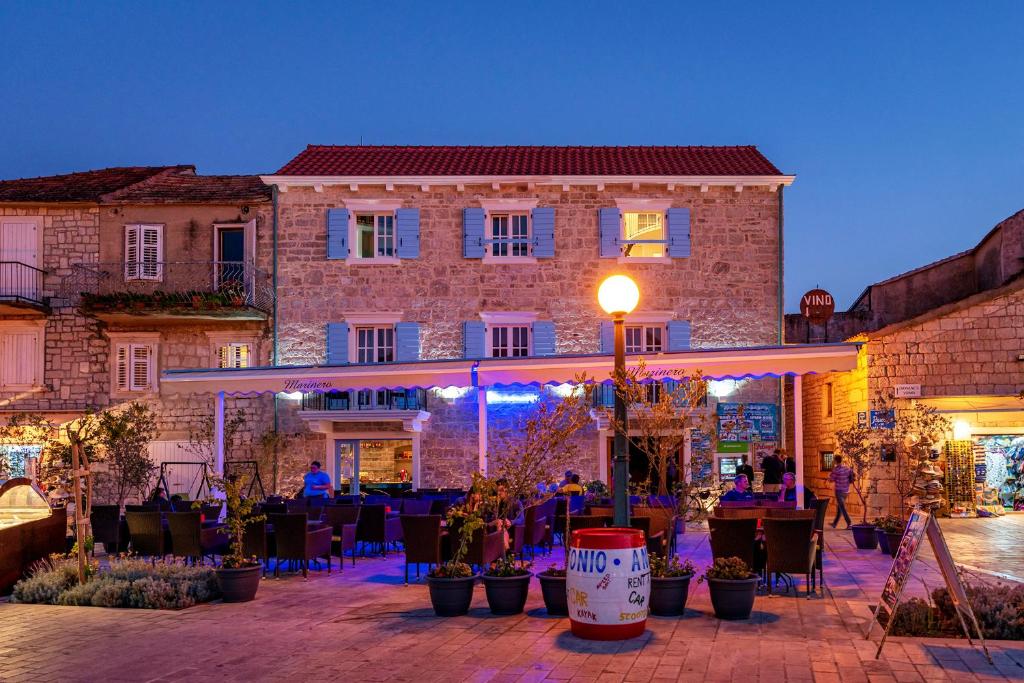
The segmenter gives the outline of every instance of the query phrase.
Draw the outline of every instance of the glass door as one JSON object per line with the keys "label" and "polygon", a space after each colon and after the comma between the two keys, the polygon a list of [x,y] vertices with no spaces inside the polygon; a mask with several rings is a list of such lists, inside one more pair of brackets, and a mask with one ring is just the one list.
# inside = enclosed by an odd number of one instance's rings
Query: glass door
{"label": "glass door", "polygon": [[243,227],[223,227],[218,229],[218,265],[217,284],[219,290],[234,288],[242,288],[244,284],[244,264],[245,254],[244,241],[245,231]]}
{"label": "glass door", "polygon": [[359,495],[359,476],[353,476],[359,467],[359,442],[352,440],[335,440],[334,480],[339,491],[346,492],[351,495]]}

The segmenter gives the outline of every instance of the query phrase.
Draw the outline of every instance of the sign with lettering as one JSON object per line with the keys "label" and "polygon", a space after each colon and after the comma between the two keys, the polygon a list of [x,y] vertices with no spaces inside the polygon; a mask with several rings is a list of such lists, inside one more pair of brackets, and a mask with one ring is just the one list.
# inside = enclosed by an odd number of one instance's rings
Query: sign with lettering
{"label": "sign with lettering", "polygon": [[[601,637],[601,627],[618,627],[635,624],[641,632],[648,616],[650,585],[650,567],[646,547],[598,548],[574,547],[568,549],[567,566],[567,595],[570,619],[573,623],[573,632],[584,637]],[[612,637],[620,629],[612,629],[607,632]]]}
{"label": "sign with lettering", "polygon": [[861,411],[857,413],[857,420],[858,426],[863,427],[868,427],[868,413],[865,411]]}
{"label": "sign with lettering", "polygon": [[835,308],[834,299],[830,293],[821,289],[812,289],[803,295],[800,302],[800,313],[812,323],[818,325],[824,324],[833,316]]}
{"label": "sign with lettering", "polygon": [[308,379],[287,380],[284,385],[284,391],[289,392],[323,391],[333,389],[335,384],[330,380],[312,378]]}
{"label": "sign with lettering", "polygon": [[898,384],[894,386],[894,398],[917,398],[921,397],[921,384]]}
{"label": "sign with lettering", "polygon": [[893,410],[870,410],[870,429],[895,429],[895,418]]}
{"label": "sign with lettering", "polygon": [[718,421],[718,437],[720,441],[777,441],[777,406],[773,403],[718,403],[716,410]]}

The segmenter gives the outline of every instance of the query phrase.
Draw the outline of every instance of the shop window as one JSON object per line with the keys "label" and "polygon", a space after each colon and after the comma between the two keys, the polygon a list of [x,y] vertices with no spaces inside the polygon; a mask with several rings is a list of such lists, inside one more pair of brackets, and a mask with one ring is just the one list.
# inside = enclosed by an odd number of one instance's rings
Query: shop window
{"label": "shop window", "polygon": [[834,467],[834,451],[820,451],[820,471],[832,471]]}

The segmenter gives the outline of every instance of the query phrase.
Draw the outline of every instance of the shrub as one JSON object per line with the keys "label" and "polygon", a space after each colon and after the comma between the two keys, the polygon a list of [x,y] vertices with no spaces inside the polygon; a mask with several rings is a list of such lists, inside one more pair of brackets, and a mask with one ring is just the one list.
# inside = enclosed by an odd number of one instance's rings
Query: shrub
{"label": "shrub", "polygon": [[714,560],[713,564],[708,567],[700,580],[709,579],[732,580],[741,580],[750,578],[753,573],[750,567],[741,559],[737,557],[731,557],[727,558],[718,558]]}
{"label": "shrub", "polygon": [[48,559],[41,560],[33,566],[28,577],[15,584],[12,595],[14,602],[52,604],[57,604],[57,600],[64,591],[78,583],[78,570],[77,559],[72,560],[58,556],[53,556]]}
{"label": "shrub", "polygon": [[485,572],[486,576],[499,577],[506,577],[525,576],[530,574],[530,563],[518,561],[509,555],[505,555],[500,559],[494,562]]}
{"label": "shrub", "polygon": [[890,533],[898,533],[904,531],[906,527],[906,522],[898,516],[892,515],[887,515],[887,516],[876,518],[873,523],[875,527],[881,529],[885,532]]}
{"label": "shrub", "polygon": [[[966,585],[965,590],[985,639],[1024,640],[1024,585],[993,584]],[[962,628],[951,598],[946,588],[938,588],[931,593],[931,602],[914,597],[899,605],[891,632],[895,635],[908,636],[930,636],[963,637]]]}
{"label": "shrub", "polygon": [[684,562],[680,563],[678,556],[673,555],[670,561],[666,562],[663,556],[653,553],[650,557],[651,576],[655,578],[663,578],[672,577],[691,576],[696,573],[696,569],[692,561],[688,559]]}

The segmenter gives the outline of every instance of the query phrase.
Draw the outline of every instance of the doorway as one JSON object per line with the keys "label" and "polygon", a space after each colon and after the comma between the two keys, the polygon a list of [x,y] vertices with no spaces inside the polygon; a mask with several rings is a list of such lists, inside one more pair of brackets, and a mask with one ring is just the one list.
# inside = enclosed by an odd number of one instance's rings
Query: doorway
{"label": "doorway", "polygon": [[[627,442],[629,453],[629,480],[631,485],[638,485],[649,481],[649,494],[657,495],[660,481],[659,473],[651,468],[650,458],[647,453],[631,442]],[[686,445],[675,452],[671,465],[675,465],[673,474],[671,466],[668,473],[667,490],[671,493],[673,486],[681,475],[685,476],[686,468]],[[613,475],[614,437],[608,437],[606,442],[607,460],[607,470],[609,474],[609,486],[613,486]]]}
{"label": "doorway", "polygon": [[219,289],[240,287],[244,284],[245,256],[245,226],[218,226],[216,238],[217,285]]}

